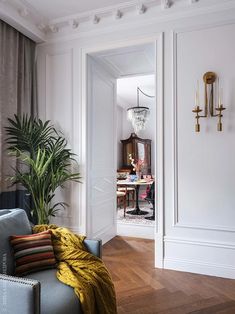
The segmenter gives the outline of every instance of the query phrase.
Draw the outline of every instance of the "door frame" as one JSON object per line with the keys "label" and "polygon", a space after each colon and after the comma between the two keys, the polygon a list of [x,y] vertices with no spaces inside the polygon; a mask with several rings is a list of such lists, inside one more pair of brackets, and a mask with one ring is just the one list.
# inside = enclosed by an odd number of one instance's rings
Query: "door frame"
{"label": "door frame", "polygon": [[107,42],[92,46],[86,47],[81,49],[80,63],[81,71],[81,104],[79,112],[80,138],[80,157],[81,171],[83,174],[83,183],[81,187],[79,195],[80,199],[79,230],[83,233],[89,236],[89,228],[90,212],[88,206],[88,187],[89,171],[87,161],[89,157],[88,144],[88,105],[88,54],[97,53],[102,51],[133,46],[150,43],[154,43],[156,48],[155,73],[155,90],[157,97],[155,98],[156,102],[156,123],[155,134],[156,138],[155,157],[155,173],[157,180],[155,186],[155,190],[157,209],[157,223],[155,223],[154,233],[155,243],[155,267],[163,268],[164,244],[163,246],[164,230],[164,119],[164,113],[163,84],[164,75],[163,42],[163,33],[161,32],[149,37],[136,37],[115,42]]}

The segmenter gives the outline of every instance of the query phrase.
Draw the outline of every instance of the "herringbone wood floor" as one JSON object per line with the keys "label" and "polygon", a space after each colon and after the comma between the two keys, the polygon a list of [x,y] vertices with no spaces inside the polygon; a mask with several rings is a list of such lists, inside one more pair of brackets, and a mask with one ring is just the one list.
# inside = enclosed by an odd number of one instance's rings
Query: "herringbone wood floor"
{"label": "herringbone wood floor", "polygon": [[144,314],[156,313],[167,314],[201,313],[206,314],[212,313],[227,314],[235,314],[235,280],[224,279],[216,277],[206,276],[167,270],[154,269],[154,241],[148,240],[124,237],[116,237],[104,245],[103,252],[103,259],[111,274],[115,285],[117,297],[119,314],[129,313]]}

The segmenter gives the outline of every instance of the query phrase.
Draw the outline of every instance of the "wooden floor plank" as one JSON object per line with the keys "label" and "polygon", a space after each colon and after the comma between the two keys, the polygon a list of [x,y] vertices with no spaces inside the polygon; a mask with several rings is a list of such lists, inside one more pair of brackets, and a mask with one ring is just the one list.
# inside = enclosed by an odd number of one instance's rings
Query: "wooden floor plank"
{"label": "wooden floor plank", "polygon": [[111,274],[116,290],[118,306],[118,314],[129,314],[133,313],[138,314],[189,314],[187,313],[196,314],[235,314],[235,280],[225,279],[221,278],[169,270],[154,269],[154,241],[150,240],[117,236],[103,246],[103,259]]}

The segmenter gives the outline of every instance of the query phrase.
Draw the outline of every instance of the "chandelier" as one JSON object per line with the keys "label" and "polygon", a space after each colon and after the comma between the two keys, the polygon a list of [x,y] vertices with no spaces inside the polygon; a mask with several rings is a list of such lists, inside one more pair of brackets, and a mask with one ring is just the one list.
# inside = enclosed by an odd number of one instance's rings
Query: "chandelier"
{"label": "chandelier", "polygon": [[154,98],[154,96],[151,96],[145,93],[138,87],[137,88],[137,106],[131,107],[127,109],[127,114],[128,120],[130,120],[134,129],[135,133],[137,134],[146,127],[146,123],[148,120],[149,119],[150,111],[148,107],[142,106],[139,105],[139,92],[140,92],[144,95],[150,98]]}

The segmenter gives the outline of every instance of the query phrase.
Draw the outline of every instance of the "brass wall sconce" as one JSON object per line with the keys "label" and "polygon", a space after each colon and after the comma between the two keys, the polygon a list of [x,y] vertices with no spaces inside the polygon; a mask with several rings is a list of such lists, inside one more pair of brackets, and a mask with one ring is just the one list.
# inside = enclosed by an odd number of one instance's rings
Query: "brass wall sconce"
{"label": "brass wall sconce", "polygon": [[[213,72],[207,72],[203,75],[205,99],[204,108],[204,112],[203,115],[198,114],[203,111],[200,107],[199,96],[199,81],[198,84],[197,89],[195,95],[195,108],[191,111],[196,114],[195,118],[196,120],[195,130],[196,132],[200,132],[200,127],[199,120],[200,118],[213,117],[218,117],[217,130],[218,131],[222,131],[222,116],[223,118],[222,112],[227,108],[223,107],[222,100],[222,88],[220,88],[219,83],[219,78],[216,77],[218,76]],[[216,81],[216,79],[218,79],[218,107],[214,107],[215,92],[214,85]]]}

